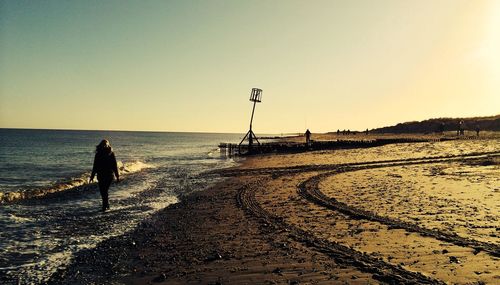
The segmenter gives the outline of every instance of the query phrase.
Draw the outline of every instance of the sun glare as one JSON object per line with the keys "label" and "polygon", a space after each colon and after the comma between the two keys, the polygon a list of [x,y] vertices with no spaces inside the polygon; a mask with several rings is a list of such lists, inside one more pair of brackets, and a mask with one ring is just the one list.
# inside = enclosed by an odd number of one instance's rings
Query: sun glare
{"label": "sun glare", "polygon": [[491,75],[491,80],[495,83],[493,84],[498,84],[500,77],[500,13],[500,1],[492,1],[487,21],[486,34],[485,38],[481,47],[480,53],[487,66],[489,71]]}

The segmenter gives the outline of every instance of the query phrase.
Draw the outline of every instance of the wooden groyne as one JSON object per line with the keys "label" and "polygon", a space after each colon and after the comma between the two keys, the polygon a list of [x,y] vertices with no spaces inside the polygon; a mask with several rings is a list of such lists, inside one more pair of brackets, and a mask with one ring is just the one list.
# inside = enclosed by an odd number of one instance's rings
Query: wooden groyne
{"label": "wooden groyne", "polygon": [[364,148],[381,146],[389,144],[404,143],[436,142],[463,139],[477,139],[477,137],[444,137],[440,138],[382,138],[359,140],[344,140],[322,141],[312,141],[308,146],[304,143],[290,142],[275,142],[263,143],[259,145],[254,145],[250,152],[247,145],[241,145],[229,143],[220,143],[219,148],[222,155],[230,156],[237,155],[245,155],[269,153],[294,153],[317,150],[349,149],[350,148]]}

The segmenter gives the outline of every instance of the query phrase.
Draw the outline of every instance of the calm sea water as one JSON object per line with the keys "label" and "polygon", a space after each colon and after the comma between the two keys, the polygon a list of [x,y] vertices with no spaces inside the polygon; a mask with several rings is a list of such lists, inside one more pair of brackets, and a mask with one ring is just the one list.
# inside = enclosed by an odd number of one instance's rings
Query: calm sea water
{"label": "calm sea water", "polygon": [[[140,222],[156,211],[178,201],[181,194],[204,189],[218,178],[212,176],[198,175],[208,170],[234,166],[235,161],[220,156],[217,147],[219,142],[236,142],[243,136],[237,134],[178,133],[98,131],[15,130],[0,129],[0,254],[0,284],[37,284],[47,280],[54,271],[67,265],[76,251],[94,247],[100,242],[133,229]],[[111,212],[100,213],[101,202],[97,185],[87,183],[93,160],[95,146],[103,138],[109,139],[117,157],[123,182],[112,185],[110,191]],[[15,198],[17,202],[6,202]]]}

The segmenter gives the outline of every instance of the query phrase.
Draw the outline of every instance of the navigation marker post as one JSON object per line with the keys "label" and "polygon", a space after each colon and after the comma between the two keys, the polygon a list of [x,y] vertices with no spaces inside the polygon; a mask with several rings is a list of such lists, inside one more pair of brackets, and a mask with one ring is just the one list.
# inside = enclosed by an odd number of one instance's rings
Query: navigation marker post
{"label": "navigation marker post", "polygon": [[252,125],[255,108],[257,102],[261,103],[262,93],[262,89],[256,88],[252,88],[251,94],[249,100],[253,102],[253,106],[250,123],[250,127],[249,130],[238,146],[239,148],[239,152],[241,155],[241,146],[244,141],[248,138],[248,152],[246,153],[252,153],[253,145],[253,140],[255,140],[258,144],[260,147],[260,143],[255,135],[252,130]]}

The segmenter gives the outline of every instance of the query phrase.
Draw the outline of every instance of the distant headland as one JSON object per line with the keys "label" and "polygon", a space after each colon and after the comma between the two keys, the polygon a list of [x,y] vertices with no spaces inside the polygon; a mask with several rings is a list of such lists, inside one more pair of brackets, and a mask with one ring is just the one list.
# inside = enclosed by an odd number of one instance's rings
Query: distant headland
{"label": "distant headland", "polygon": [[477,127],[482,131],[500,131],[500,113],[499,115],[483,117],[455,118],[434,118],[421,121],[415,121],[400,123],[393,126],[382,127],[370,130],[371,133],[430,133],[444,131],[456,131],[461,121],[463,124],[463,128],[466,130],[476,130]]}

